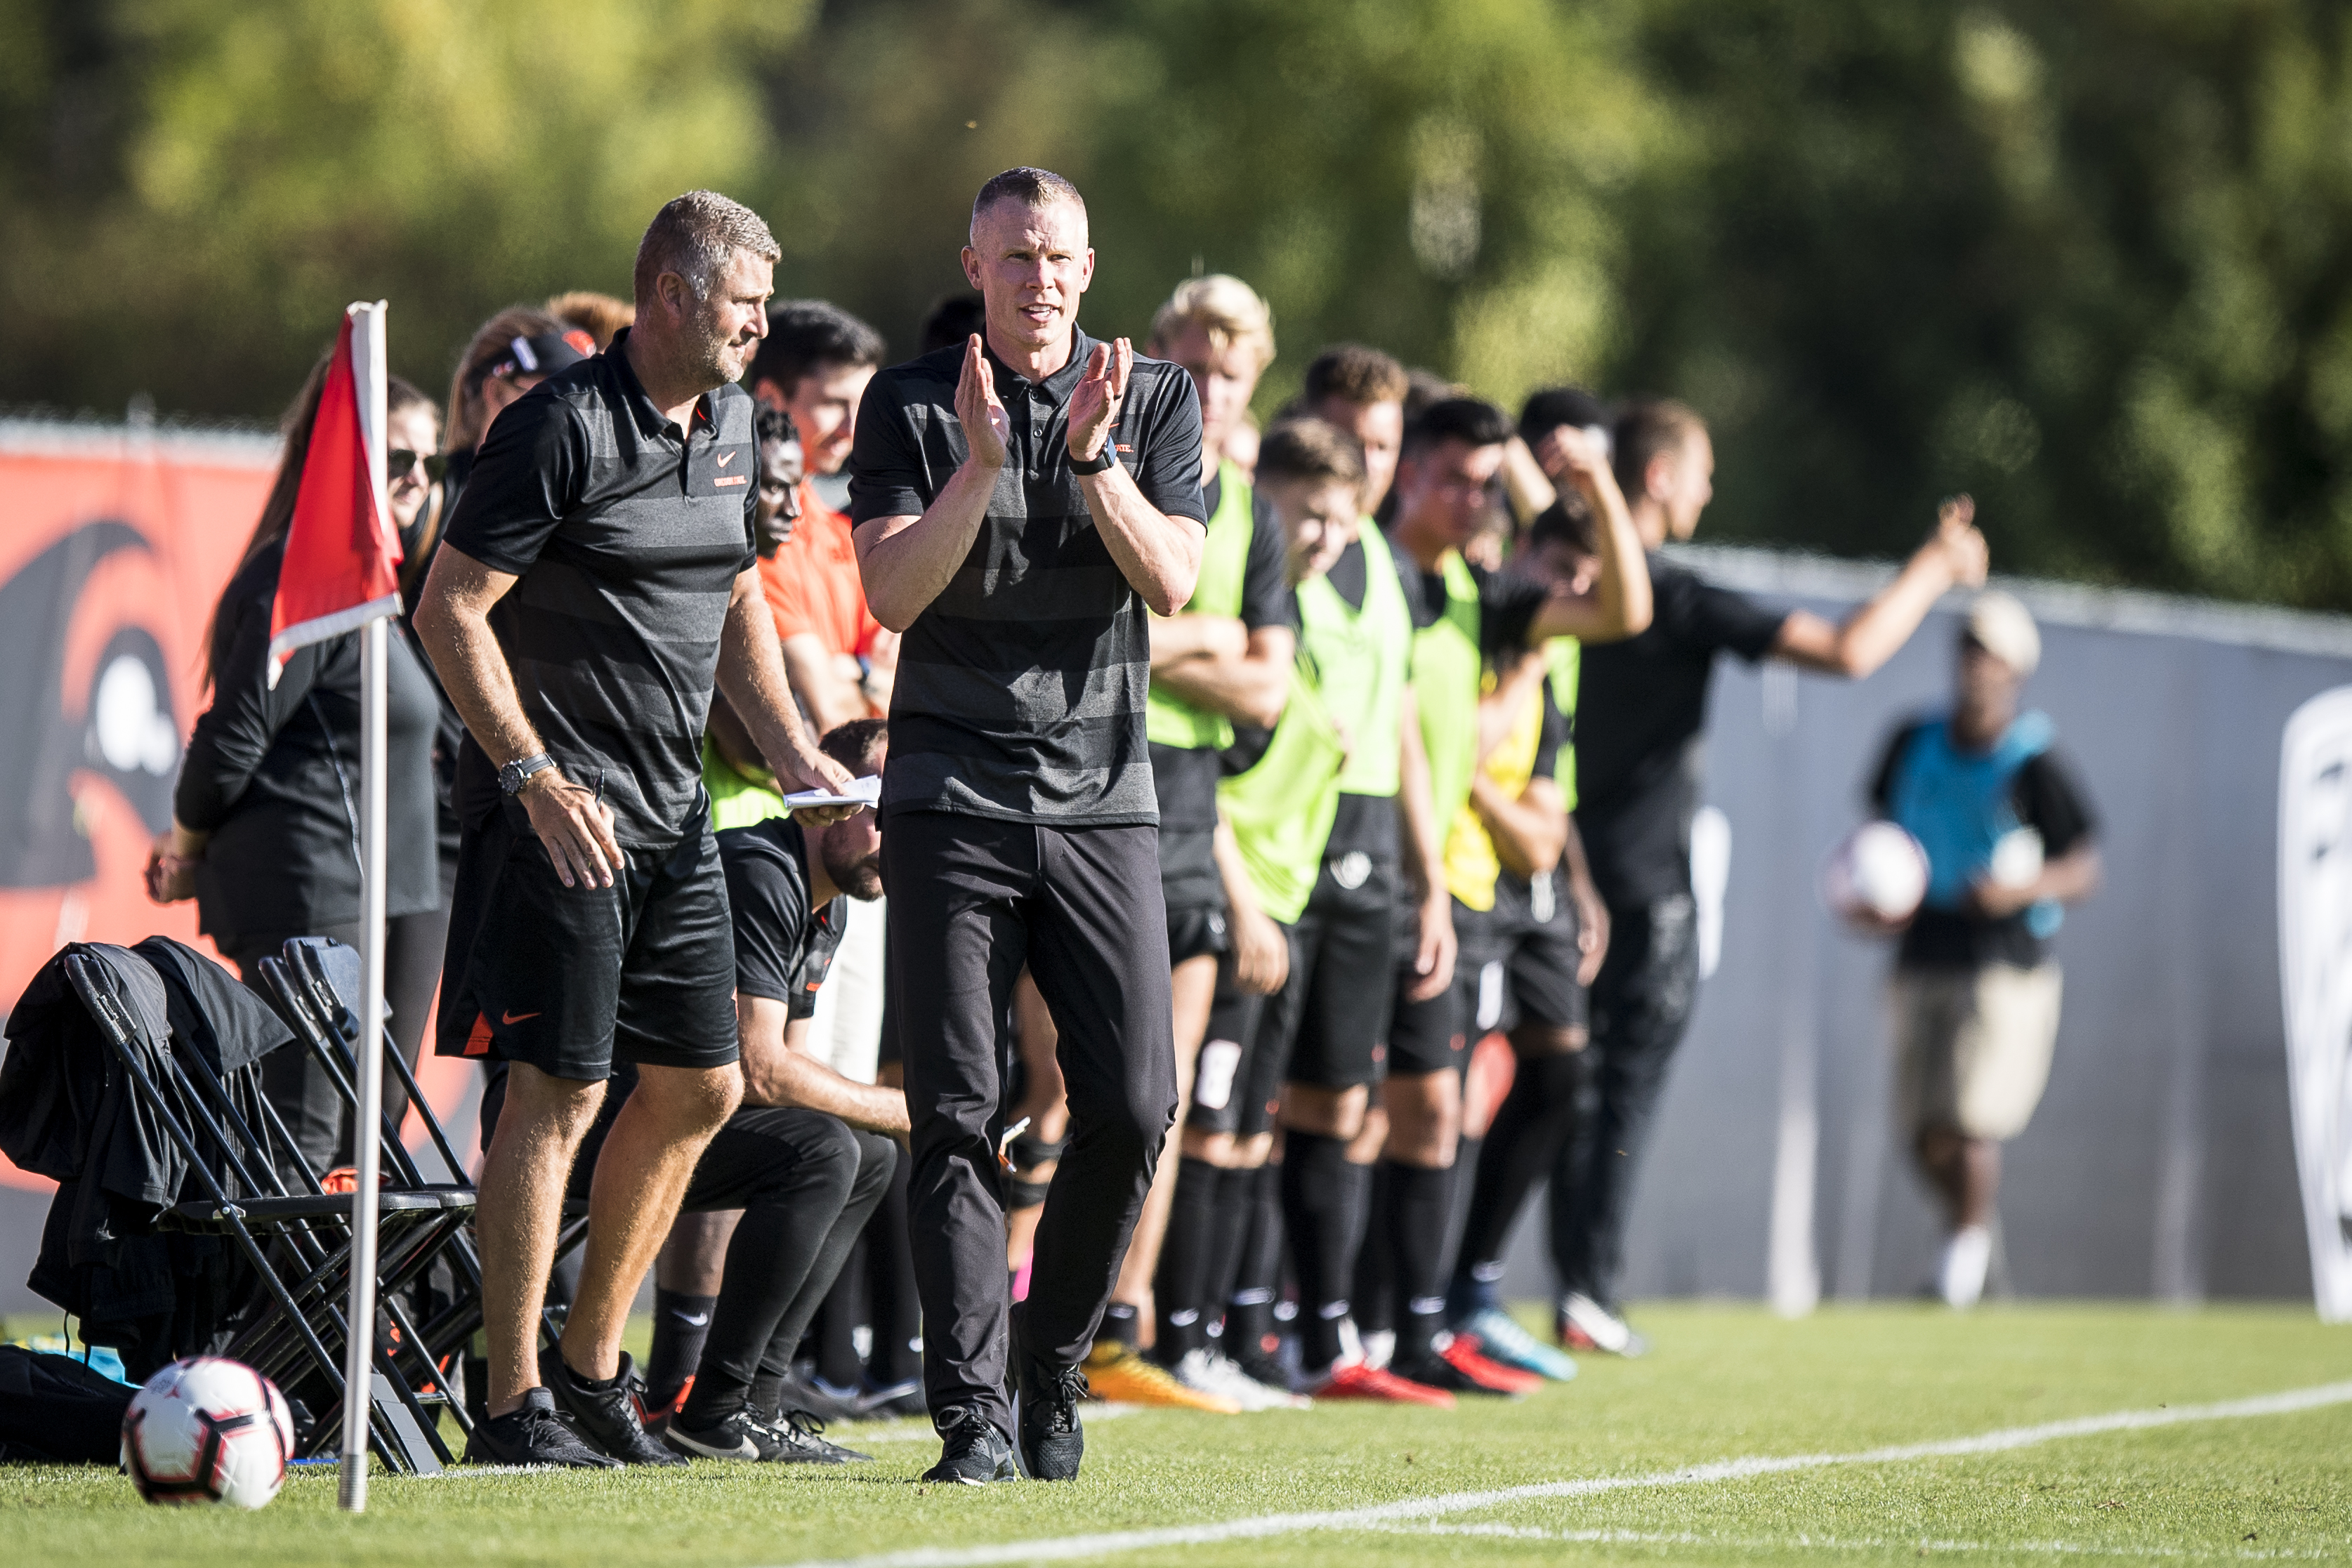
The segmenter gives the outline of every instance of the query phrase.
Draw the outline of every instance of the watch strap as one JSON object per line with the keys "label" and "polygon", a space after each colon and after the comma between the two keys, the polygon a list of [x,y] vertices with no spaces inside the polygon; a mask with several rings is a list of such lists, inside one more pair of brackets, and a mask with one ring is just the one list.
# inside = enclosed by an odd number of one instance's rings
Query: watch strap
{"label": "watch strap", "polygon": [[1070,457],[1070,467],[1073,474],[1083,476],[1099,474],[1118,465],[1116,444],[1107,438],[1101,450],[1096,458],[1090,461],[1079,458],[1074,455]]}
{"label": "watch strap", "polygon": [[499,782],[503,792],[509,796],[518,795],[531,777],[554,766],[552,759],[548,754],[541,753],[506,763],[499,770]]}

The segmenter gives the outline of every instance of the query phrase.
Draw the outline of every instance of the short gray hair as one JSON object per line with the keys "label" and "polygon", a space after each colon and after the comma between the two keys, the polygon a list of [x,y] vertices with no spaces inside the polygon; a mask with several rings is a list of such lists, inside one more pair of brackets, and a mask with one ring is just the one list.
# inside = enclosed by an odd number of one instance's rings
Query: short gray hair
{"label": "short gray hair", "polygon": [[971,217],[971,232],[975,234],[980,218],[991,207],[1003,201],[1015,201],[1034,211],[1062,201],[1075,204],[1083,218],[1087,207],[1076,186],[1065,177],[1045,169],[1024,166],[999,172],[982,184],[974,201]]}
{"label": "short gray hair", "polygon": [[772,263],[780,258],[781,249],[764,221],[751,210],[714,191],[694,190],[671,200],[657,213],[642,239],[635,261],[633,287],[640,309],[652,298],[658,277],[665,272],[676,272],[687,281],[698,302],[707,300],[719,275],[736,252],[748,252]]}

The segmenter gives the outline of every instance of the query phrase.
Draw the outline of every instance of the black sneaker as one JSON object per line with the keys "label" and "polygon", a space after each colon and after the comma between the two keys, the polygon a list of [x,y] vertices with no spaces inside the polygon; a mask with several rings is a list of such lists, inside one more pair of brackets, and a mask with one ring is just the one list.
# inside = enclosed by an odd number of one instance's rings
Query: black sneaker
{"label": "black sneaker", "polygon": [[1392,1362],[1387,1370],[1391,1375],[1454,1394],[1505,1397],[1515,1397],[1510,1392],[1491,1386],[1472,1377],[1441,1356],[1432,1355],[1424,1360],[1408,1364]]}
{"label": "black sneaker", "polygon": [[1021,1479],[1011,1442],[978,1409],[958,1406],[941,1411],[934,1422],[944,1442],[940,1461],[922,1475],[922,1480],[973,1486]]}
{"label": "black sneaker", "polygon": [[799,1410],[807,1412],[824,1421],[856,1420],[858,1415],[855,1393],[844,1396],[827,1389],[812,1375],[796,1367],[783,1376],[779,1389],[776,1407],[783,1411]]}
{"label": "black sneaker", "polygon": [[1303,1394],[1305,1390],[1288,1370],[1280,1362],[1270,1356],[1255,1354],[1235,1359],[1235,1364],[1254,1381],[1265,1386],[1295,1395]]}
{"label": "black sneaker", "polygon": [[846,1448],[823,1437],[827,1423],[820,1416],[805,1409],[787,1409],[765,1425],[807,1462],[834,1463],[871,1462],[873,1456]]}
{"label": "black sneaker", "polygon": [[1083,1366],[1057,1366],[1023,1357],[1015,1403],[1015,1422],[1023,1466],[1030,1479],[1067,1480],[1077,1478],[1084,1449],[1084,1438],[1076,1404],[1089,1392]]}
{"label": "black sneaker", "polygon": [[869,1420],[927,1416],[929,1412],[923,1384],[918,1379],[879,1387],[869,1387],[861,1394],[857,1406],[858,1418]]}
{"label": "black sneaker", "polygon": [[477,1421],[467,1444],[464,1458],[467,1464],[554,1466],[587,1469],[618,1469],[620,1463],[588,1446],[559,1418],[552,1395],[544,1387],[529,1390],[520,1407],[505,1415]]}
{"label": "black sneaker", "polygon": [[647,1435],[640,1420],[636,1400],[631,1390],[633,1362],[625,1352],[620,1358],[620,1374],[607,1387],[586,1387],[562,1359],[559,1346],[543,1348],[539,1361],[541,1377],[559,1407],[571,1417],[589,1442],[626,1465],[677,1466],[688,1461]]}

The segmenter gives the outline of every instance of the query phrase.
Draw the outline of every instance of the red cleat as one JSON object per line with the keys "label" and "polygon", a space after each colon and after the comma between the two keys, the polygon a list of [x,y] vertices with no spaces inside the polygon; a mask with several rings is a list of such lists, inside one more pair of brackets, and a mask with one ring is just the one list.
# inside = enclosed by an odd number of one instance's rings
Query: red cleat
{"label": "red cleat", "polygon": [[1534,1374],[1506,1365],[1483,1354],[1474,1338],[1457,1333],[1439,1354],[1443,1360],[1474,1382],[1494,1391],[1521,1396],[1542,1387],[1546,1379]]}
{"label": "red cleat", "polygon": [[1451,1393],[1402,1377],[1359,1362],[1336,1367],[1322,1384],[1310,1391],[1316,1399],[1352,1399],[1418,1404],[1441,1408],[1453,1408],[1456,1402]]}

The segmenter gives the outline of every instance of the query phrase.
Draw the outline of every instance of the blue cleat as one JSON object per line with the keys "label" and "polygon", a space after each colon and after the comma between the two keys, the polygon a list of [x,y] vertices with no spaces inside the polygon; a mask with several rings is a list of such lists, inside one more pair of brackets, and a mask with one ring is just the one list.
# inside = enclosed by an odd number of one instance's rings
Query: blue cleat
{"label": "blue cleat", "polygon": [[1458,1334],[1475,1339],[1479,1352],[1496,1362],[1558,1382],[1566,1382],[1577,1376],[1577,1365],[1571,1357],[1540,1342],[1502,1309],[1490,1307],[1478,1311],[1454,1331]]}

